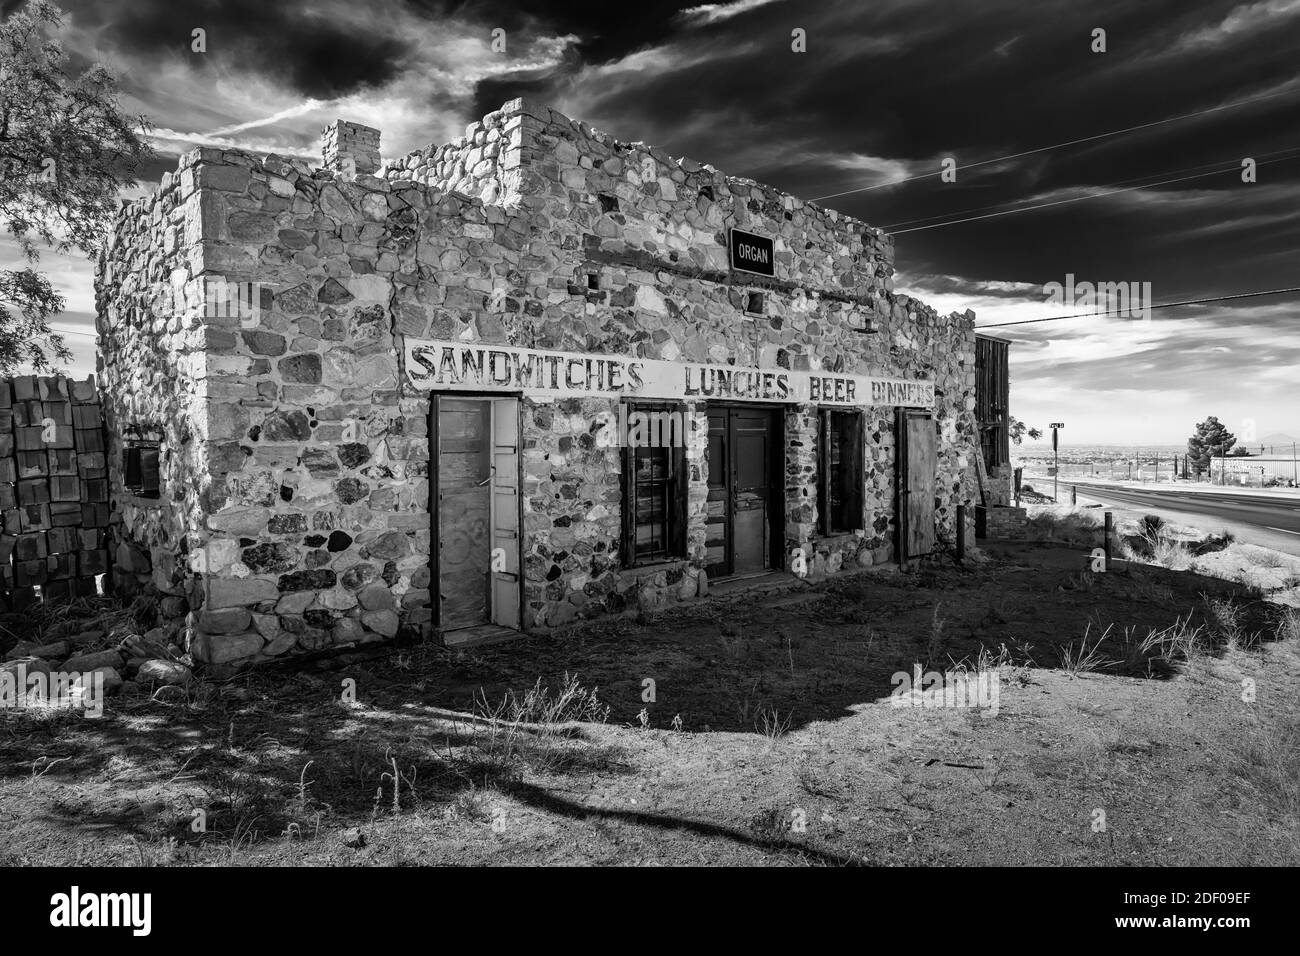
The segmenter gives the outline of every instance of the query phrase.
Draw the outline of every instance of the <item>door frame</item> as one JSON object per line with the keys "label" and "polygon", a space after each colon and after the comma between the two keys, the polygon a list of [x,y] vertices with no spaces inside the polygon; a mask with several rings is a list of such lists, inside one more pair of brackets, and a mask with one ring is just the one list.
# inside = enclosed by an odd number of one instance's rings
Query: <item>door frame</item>
{"label": "door frame", "polygon": [[[909,560],[918,559],[934,552],[934,546],[927,554],[910,555],[907,550],[910,528],[908,505],[910,492],[911,450],[908,438],[908,422],[916,420],[934,421],[933,413],[899,406],[896,411],[896,437],[897,463],[895,479],[895,496],[896,530],[895,553],[900,566]],[[933,503],[931,503],[931,515],[933,521]]]}
{"label": "door frame", "polygon": [[[431,519],[430,559],[432,623],[435,631],[442,631],[440,560],[440,543],[441,539],[439,489],[439,397],[462,399],[514,399],[516,404],[519,449],[517,457],[518,473],[518,540],[519,632],[525,632],[525,594],[523,495],[523,393],[506,392],[431,391],[428,430],[429,450],[429,511]],[[488,619],[482,624],[492,625],[492,588],[489,580],[488,597]],[[487,541],[490,556],[492,530],[490,526]],[[489,405],[489,428],[491,425],[491,410]]]}
{"label": "door frame", "polygon": [[[768,463],[768,495],[767,518],[769,525],[767,571],[784,569],[785,498],[785,406],[773,403],[711,401],[704,403],[707,450],[709,413],[716,410],[726,412],[725,446],[728,460],[724,463],[725,473],[725,536],[726,544],[724,558],[725,572],[718,572],[710,581],[723,581],[735,576],[733,551],[734,545],[734,510],[732,506],[734,483],[732,425],[731,410],[765,411],[774,425],[769,432],[772,438]],[[714,463],[710,460],[705,478],[706,491]]]}

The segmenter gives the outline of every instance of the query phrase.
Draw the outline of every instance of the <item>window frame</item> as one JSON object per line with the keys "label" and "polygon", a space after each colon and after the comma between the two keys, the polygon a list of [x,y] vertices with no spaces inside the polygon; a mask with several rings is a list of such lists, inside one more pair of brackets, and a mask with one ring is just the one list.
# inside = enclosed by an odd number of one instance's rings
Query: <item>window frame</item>
{"label": "window frame", "polygon": [[[622,550],[624,567],[631,568],[651,566],[688,560],[687,537],[689,477],[686,449],[692,423],[689,406],[684,403],[665,401],[627,401],[620,404],[627,409],[627,419],[619,418],[618,428],[622,429],[634,412],[666,412],[679,414],[683,425],[680,444],[667,447],[634,448],[629,445],[627,433],[618,435],[621,457]],[[638,480],[636,464],[639,452],[656,452],[666,456],[664,516],[664,546],[662,554],[639,555],[636,548]]]}
{"label": "window frame", "polygon": [[159,499],[161,495],[161,466],[160,443],[129,440],[123,449],[122,472],[124,490],[133,497],[147,499]]}
{"label": "window frame", "polygon": [[[866,417],[862,410],[823,406],[818,408],[816,444],[817,454],[817,482],[818,528],[823,537],[865,531]],[[851,419],[851,425],[835,433],[842,435],[846,431],[853,436],[850,447],[856,459],[849,462],[849,475],[841,477],[845,464],[842,459],[836,467],[832,467],[832,432],[837,417]],[[833,494],[837,489],[840,493],[841,503],[839,508],[832,508]],[[847,527],[839,525],[838,520],[845,512],[852,517]],[[842,503],[846,483],[851,497],[848,503]],[[856,483],[849,484],[854,473],[857,477]]]}

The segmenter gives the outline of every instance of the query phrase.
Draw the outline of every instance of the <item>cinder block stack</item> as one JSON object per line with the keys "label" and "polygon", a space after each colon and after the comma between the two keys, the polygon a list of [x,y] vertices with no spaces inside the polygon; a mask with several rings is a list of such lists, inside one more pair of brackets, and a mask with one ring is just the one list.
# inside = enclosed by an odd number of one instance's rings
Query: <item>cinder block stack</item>
{"label": "cinder block stack", "polygon": [[1025,539],[1029,534],[1028,515],[1024,509],[1008,506],[996,506],[987,508],[987,537],[991,539]]}
{"label": "cinder block stack", "polygon": [[18,611],[40,601],[62,601],[96,594],[95,576],[109,572],[108,529],[110,512],[103,415],[93,375],[82,382],[61,377],[18,376],[0,383],[0,606]]}

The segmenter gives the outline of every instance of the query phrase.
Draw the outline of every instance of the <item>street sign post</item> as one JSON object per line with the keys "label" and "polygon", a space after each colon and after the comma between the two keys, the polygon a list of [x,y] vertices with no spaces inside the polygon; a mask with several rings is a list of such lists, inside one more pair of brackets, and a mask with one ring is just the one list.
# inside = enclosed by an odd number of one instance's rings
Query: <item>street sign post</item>
{"label": "street sign post", "polygon": [[1054,460],[1054,464],[1052,469],[1053,483],[1053,502],[1057,504],[1058,498],[1058,488],[1057,488],[1059,468],[1058,459],[1058,430],[1064,427],[1063,423],[1051,423]]}

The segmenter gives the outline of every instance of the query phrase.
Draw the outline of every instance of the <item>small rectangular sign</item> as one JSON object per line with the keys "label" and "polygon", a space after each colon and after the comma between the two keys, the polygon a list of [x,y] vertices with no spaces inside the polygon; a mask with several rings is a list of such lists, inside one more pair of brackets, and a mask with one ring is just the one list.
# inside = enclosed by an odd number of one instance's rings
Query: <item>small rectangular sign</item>
{"label": "small rectangular sign", "polygon": [[774,243],[772,239],[732,228],[729,233],[730,260],[733,269],[775,278]]}
{"label": "small rectangular sign", "polygon": [[406,374],[411,385],[422,390],[513,392],[531,396],[683,399],[709,401],[730,400],[848,406],[898,406],[932,408],[936,399],[933,381],[870,377],[846,373],[675,362],[624,356],[534,350],[505,345],[477,344],[408,338],[404,341]]}

